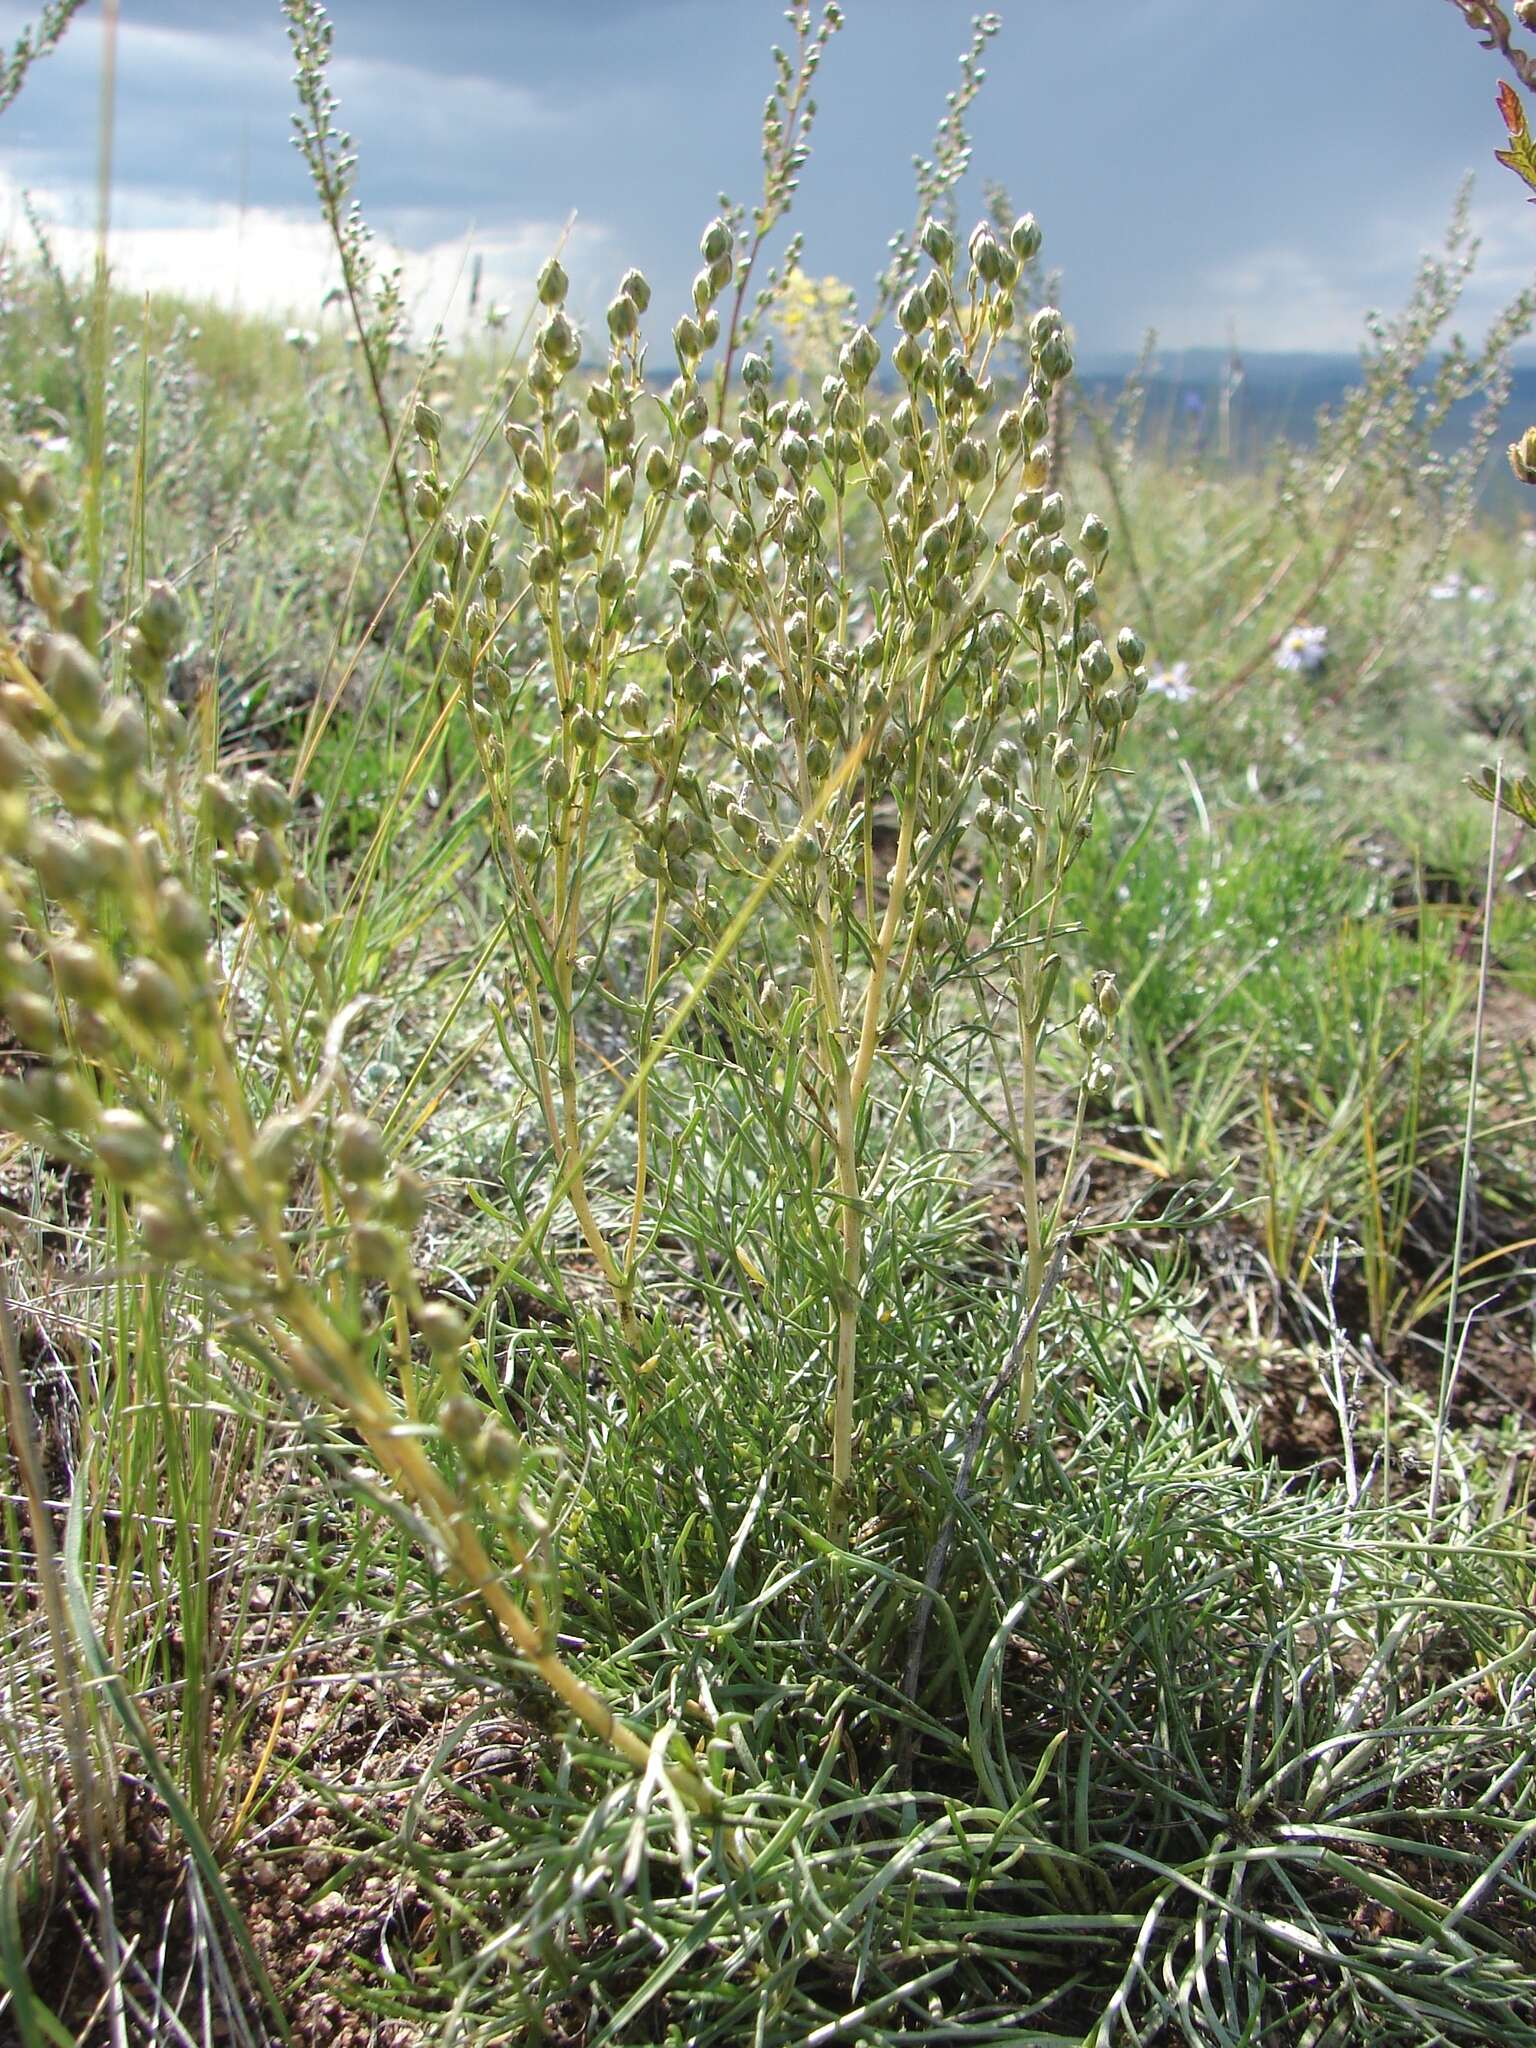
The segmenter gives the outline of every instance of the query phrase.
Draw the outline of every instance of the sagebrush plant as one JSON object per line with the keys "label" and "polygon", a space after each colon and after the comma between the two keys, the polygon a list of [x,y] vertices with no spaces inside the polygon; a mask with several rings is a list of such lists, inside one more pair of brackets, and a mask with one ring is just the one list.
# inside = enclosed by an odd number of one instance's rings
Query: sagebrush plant
{"label": "sagebrush plant", "polygon": [[[664,396],[648,388],[641,328],[650,289],[633,271],[608,309],[608,363],[586,377],[558,260],[538,280],[544,312],[505,431],[516,464],[503,516],[455,516],[433,407],[414,408],[427,462],[413,489],[442,585],[431,600],[448,720],[464,719],[488,798],[506,897],[501,1023],[521,1040],[551,1149],[553,1192],[505,1264],[537,1251],[552,1204],[568,1201],[610,1297],[628,1397],[678,1336],[645,1301],[645,1255],[669,1219],[653,1170],[661,1095],[652,1076],[706,986],[734,1031],[772,1049],[800,1038],[805,1185],[826,1204],[839,1253],[827,1278],[829,1514],[846,1522],[854,1484],[871,1166],[948,1000],[979,994],[1023,1191],[1028,1297],[1038,1294],[1059,1209],[1041,1202],[1037,1105],[1040,1046],[1068,1025],[1081,1047],[1083,1093],[1100,1088],[1118,998],[1108,971],[1065,1023],[1053,1005],[1062,888],[1146,679],[1134,631],[1105,646],[1096,581],[1110,537],[1094,514],[1071,545],[1064,498],[1047,490],[1049,400],[1073,364],[1060,313],[1044,307],[1028,323],[1029,384],[1003,393],[989,364],[1016,321],[1011,288],[1041,239],[1028,215],[1004,238],[983,222],[964,249],[936,218],[920,234],[928,269],[899,300],[895,395],[879,392],[880,343],[856,327],[815,399],[777,396],[767,359],[748,352],[712,408],[705,359],[720,336],[719,298],[748,275],[756,243],[723,216],[705,228],[691,310],[672,329],[679,374]],[[125,1192],[147,1256],[194,1270],[232,1316],[229,1339],[292,1385],[336,1403],[548,1683],[642,1765],[650,1751],[567,1671],[548,1638],[536,1502],[519,1445],[467,1395],[460,1361],[473,1335],[456,1308],[424,1297],[410,1251],[424,1196],[371,1121],[350,1111],[343,1051],[356,1009],[337,1003],[326,960],[347,943],[291,842],[292,796],[266,773],[189,781],[191,735],[165,684],[182,630],[175,592],[157,583],[107,644],[123,688],[103,682],[96,594],[48,559],[53,481],[38,466],[0,482],[39,623],[8,650],[5,1013],[40,1064],[3,1096],[10,1125]],[[239,1008],[224,991],[230,947],[303,961],[308,986],[273,998],[281,1099],[250,1101]],[[617,1219],[602,1214],[593,1165],[621,1112],[634,1114],[633,1167]],[[596,1075],[580,1049],[596,989],[622,1006],[630,1036]],[[622,961],[618,909],[638,885],[650,899],[643,959]],[[291,1251],[293,1202],[316,1207],[313,1270]],[[464,1488],[520,1586],[514,1602],[472,1525]],[[215,942],[208,889],[240,907],[239,938]],[[506,736],[515,724],[543,735],[535,782]],[[1034,1345],[1017,1390],[1020,1422],[1031,1414]],[[446,1478],[422,1444],[426,1429],[453,1453]]]}

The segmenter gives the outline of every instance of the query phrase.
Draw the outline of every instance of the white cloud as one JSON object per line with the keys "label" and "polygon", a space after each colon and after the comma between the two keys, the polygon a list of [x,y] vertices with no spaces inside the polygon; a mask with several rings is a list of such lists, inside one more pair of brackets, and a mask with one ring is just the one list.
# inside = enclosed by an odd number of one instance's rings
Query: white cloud
{"label": "white cloud", "polygon": [[[339,269],[329,233],[317,217],[296,211],[200,202],[190,197],[130,190],[114,194],[108,250],[114,281],[132,290],[161,291],[316,325],[327,294],[339,283]],[[477,257],[481,266],[481,306],[501,302],[519,315],[531,301],[538,267],[558,247],[572,272],[589,275],[607,260],[610,237],[600,223],[531,221],[503,224],[491,231],[404,249],[380,239],[376,248],[385,268],[400,264],[413,326],[420,335],[440,324],[453,333],[468,321],[470,284]],[[33,208],[46,225],[53,252],[67,275],[86,276],[95,263],[97,236],[91,224],[95,195],[82,187],[31,189]],[[24,259],[33,245],[16,179],[0,169],[0,237],[9,251]]]}
{"label": "white cloud", "polygon": [[[1438,251],[1426,245],[1421,223],[1405,218],[1377,218],[1337,235],[1330,246],[1273,242],[1206,264],[1175,299],[1156,307],[1149,322],[1170,348],[1211,344],[1229,320],[1242,348],[1351,353],[1362,343],[1366,313],[1376,311],[1390,317],[1406,303],[1424,256]],[[1475,208],[1471,228],[1480,244],[1476,264],[1448,327],[1472,337],[1482,334],[1516,295],[1536,283],[1536,216],[1512,222],[1497,206]]]}

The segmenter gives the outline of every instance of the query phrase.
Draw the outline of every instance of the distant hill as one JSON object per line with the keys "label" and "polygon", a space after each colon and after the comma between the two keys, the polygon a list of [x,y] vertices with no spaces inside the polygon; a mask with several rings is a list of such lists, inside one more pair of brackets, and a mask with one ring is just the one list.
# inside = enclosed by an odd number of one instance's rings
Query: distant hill
{"label": "distant hill", "polygon": [[[1242,353],[1241,377],[1232,392],[1224,444],[1233,461],[1247,465],[1272,453],[1277,440],[1304,447],[1312,443],[1318,411],[1336,408],[1360,378],[1360,361],[1354,356],[1300,352]],[[1148,375],[1143,437],[1147,446],[1191,455],[1220,453],[1223,445],[1222,401],[1231,358],[1225,349],[1205,348],[1159,352]],[[1494,498],[1518,494],[1524,503],[1530,500],[1509,477],[1503,446],[1536,420],[1536,361],[1515,366],[1510,397],[1484,481],[1484,492]],[[1105,356],[1087,359],[1079,368],[1079,382],[1095,403],[1114,405],[1136,365],[1134,356]],[[1466,433],[1474,407],[1461,406],[1451,417],[1441,443],[1452,446]]]}

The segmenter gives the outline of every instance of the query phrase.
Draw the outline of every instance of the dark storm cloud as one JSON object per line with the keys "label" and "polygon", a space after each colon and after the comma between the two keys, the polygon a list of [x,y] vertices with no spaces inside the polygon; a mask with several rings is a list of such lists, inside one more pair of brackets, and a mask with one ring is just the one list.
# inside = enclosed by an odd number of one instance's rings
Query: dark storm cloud
{"label": "dark storm cloud", "polygon": [[[1153,321],[1175,340],[1222,340],[1230,318],[1248,348],[1347,339],[1367,303],[1400,298],[1468,166],[1486,166],[1480,205],[1501,285],[1525,267],[1536,236],[1516,188],[1492,169],[1494,70],[1443,0],[1228,0],[1005,0],[976,124],[974,207],[985,175],[1039,213],[1086,349],[1125,348]],[[631,259],[647,267],[669,302],[685,293],[695,237],[720,188],[752,198],[768,44],[784,31],[780,0],[335,0],[336,84],[362,153],[363,202],[383,230],[416,249],[578,217],[592,230],[584,251],[603,274],[577,280],[590,299]],[[302,210],[306,184],[287,137],[291,67],[278,8],[255,0],[125,0],[114,165],[123,223],[202,202]],[[886,236],[911,215],[911,154],[927,146],[973,12],[972,0],[847,0],[848,29],[834,44],[820,81],[823,112],[799,210],[808,268],[865,283],[879,267]],[[85,208],[93,176],[96,37],[83,24],[7,116],[6,169]],[[0,4],[0,30],[20,22],[21,10]]]}

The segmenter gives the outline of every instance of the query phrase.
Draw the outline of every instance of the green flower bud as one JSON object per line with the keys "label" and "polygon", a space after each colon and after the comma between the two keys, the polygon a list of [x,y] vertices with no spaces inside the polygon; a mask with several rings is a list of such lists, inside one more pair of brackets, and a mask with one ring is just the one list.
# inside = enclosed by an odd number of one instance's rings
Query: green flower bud
{"label": "green flower bud", "polygon": [[925,296],[921,288],[913,288],[903,295],[897,306],[897,321],[905,336],[913,338],[921,335],[929,322],[929,312]]}
{"label": "green flower bud", "polygon": [[103,760],[110,774],[115,778],[130,774],[143,764],[148,755],[149,737],[145,720],[137,705],[127,698],[117,698],[109,706],[101,724],[99,742]]}
{"label": "green flower bud", "polygon": [[622,293],[609,304],[606,314],[607,324],[611,337],[618,342],[629,340],[637,331],[639,322],[634,300],[627,295]]}
{"label": "green flower bud", "polygon": [[335,1127],[335,1146],[336,1158],[343,1174],[353,1182],[368,1183],[380,1180],[389,1167],[388,1155],[380,1128],[372,1119],[349,1111],[338,1118]]}
{"label": "green flower bud", "polygon": [[22,512],[29,526],[37,530],[45,529],[58,514],[59,498],[56,485],[49,471],[40,464],[33,464],[23,473],[20,483],[20,501]]}
{"label": "green flower bud", "polygon": [[62,938],[52,943],[50,953],[59,987],[65,996],[97,1007],[116,994],[117,976],[111,959],[96,946],[75,938]]}
{"label": "green flower bud", "polygon": [[1089,513],[1084,520],[1081,532],[1081,544],[1085,552],[1092,556],[1101,556],[1109,549],[1110,535],[1107,525],[1097,514]]}
{"label": "green flower bud", "polygon": [[156,915],[162,942],[173,957],[194,962],[201,957],[207,945],[208,933],[207,919],[202,908],[190,891],[180,880],[170,877],[160,883],[156,892]]}
{"label": "green flower bud", "polygon": [[324,900],[313,882],[303,874],[294,874],[288,878],[285,891],[285,899],[293,917],[302,924],[317,925],[323,923],[325,916]]}
{"label": "green flower bud", "polygon": [[1075,360],[1071,349],[1064,336],[1058,333],[1049,337],[1040,350],[1039,361],[1041,372],[1053,383],[1060,383],[1072,374]]}
{"label": "green flower bud", "polygon": [[440,412],[426,400],[418,400],[413,411],[413,430],[419,442],[429,448],[436,448],[440,443],[442,420]]}
{"label": "green flower bud", "polygon": [[248,814],[230,784],[221,776],[215,774],[204,777],[201,788],[203,815],[209,829],[219,844],[230,847],[247,820]]}
{"label": "green flower bud", "polygon": [[630,268],[621,280],[620,291],[635,307],[642,316],[650,304],[651,294],[650,287],[642,272],[635,268]]}
{"label": "green flower bud", "polygon": [[53,700],[66,719],[77,727],[92,727],[99,716],[102,693],[102,680],[99,665],[78,641],[67,635],[58,635],[55,640],[48,678],[48,687]]}
{"label": "green flower bud", "polygon": [[[568,454],[574,451],[579,442],[581,429],[579,416],[574,409],[568,409],[556,424],[553,437],[555,449],[560,454]],[[478,523],[473,520],[466,523],[465,538],[467,547],[473,554],[474,545],[470,537],[470,529]],[[481,527],[486,522],[480,521]]]}
{"label": "green flower bud", "polygon": [[1052,493],[1042,500],[1036,520],[1042,534],[1046,536],[1059,535],[1065,523],[1066,513],[1065,501],[1061,493]]}
{"label": "green flower bud", "polygon": [[416,1229],[425,1217],[429,1202],[428,1186],[420,1174],[408,1167],[400,1167],[384,1189],[382,1212],[397,1227],[409,1231]]}
{"label": "green flower bud", "polygon": [[93,881],[92,870],[79,841],[67,835],[56,826],[45,823],[36,827],[30,836],[29,851],[32,865],[49,896],[65,900],[77,899],[87,892]]}
{"label": "green flower bud", "polygon": [[569,771],[564,760],[559,755],[551,754],[545,763],[541,775],[541,781],[547,798],[553,803],[563,801],[569,794],[571,783]]}
{"label": "green flower bud", "polygon": [[1079,666],[1085,681],[1092,687],[1098,688],[1108,684],[1114,677],[1114,661],[1101,640],[1094,639],[1081,655]]}
{"label": "green flower bud", "polygon": [[557,307],[564,303],[568,288],[567,274],[557,258],[551,255],[542,266],[536,279],[536,292],[539,303],[548,308]]}
{"label": "green flower bud", "polygon": [[1133,628],[1126,626],[1121,629],[1117,637],[1116,650],[1122,664],[1127,671],[1133,672],[1141,666],[1145,655],[1145,646],[1141,637]]}
{"label": "green flower bud", "polygon": [[168,1200],[140,1201],[135,1210],[135,1221],[144,1244],[154,1258],[168,1264],[178,1263],[190,1257],[201,1237],[197,1219],[178,1198]]}
{"label": "green flower bud", "polygon": [[164,1149],[160,1135],[144,1117],[129,1109],[111,1108],[102,1113],[94,1136],[94,1152],[100,1168],[108,1177],[131,1186],[147,1179],[163,1161]]}
{"label": "green flower bud", "polygon": [[531,824],[523,823],[516,828],[513,835],[513,842],[518,858],[526,864],[532,865],[540,858],[544,843],[541,835]]}
{"label": "green flower bud", "polygon": [[148,1030],[162,1032],[174,1030],[184,1020],[186,1004],[173,978],[153,960],[140,959],[132,962],[122,977],[118,992],[121,1007],[135,1021]]}
{"label": "green flower bud", "polygon": [[734,238],[730,226],[724,219],[717,217],[706,226],[700,241],[700,252],[707,263],[714,263],[732,255],[734,250]]}
{"label": "green flower bud", "polygon": [[165,580],[154,580],[147,585],[145,597],[134,616],[134,623],[149,650],[162,661],[170,658],[182,644],[185,627],[183,607],[174,586]]}
{"label": "green flower bud", "polygon": [[680,363],[686,369],[697,363],[704,350],[705,343],[697,322],[690,315],[683,315],[673,327],[673,342]]}
{"label": "green flower bud", "polygon": [[1043,238],[1038,222],[1032,213],[1026,213],[1015,221],[1010,232],[1009,243],[1012,253],[1021,265],[1028,262],[1039,254]]}
{"label": "green flower bud", "polygon": [[465,1318],[458,1309],[446,1301],[437,1300],[423,1303],[416,1315],[417,1326],[432,1356],[439,1360],[457,1356],[467,1342],[469,1333]]}
{"label": "green flower bud", "polygon": [[947,269],[953,260],[954,252],[953,238],[947,227],[937,220],[931,217],[925,221],[920,237],[922,249],[940,269]]}
{"label": "green flower bud", "polygon": [[575,368],[581,358],[582,347],[579,333],[563,311],[554,311],[540,330],[537,340],[538,351],[554,371],[563,374]]}
{"label": "green flower bud", "polygon": [[445,1399],[438,1410],[437,1421],[444,1436],[462,1450],[475,1441],[486,1418],[486,1411],[474,1399],[456,1392]]}
{"label": "green flower bud", "polygon": [[244,792],[249,812],[259,825],[277,829],[288,823],[293,816],[293,802],[287,791],[270,774],[256,770],[245,779]]}
{"label": "green flower bud", "polygon": [[397,1282],[404,1274],[407,1264],[407,1250],[399,1232],[388,1224],[374,1219],[365,1218],[353,1224],[352,1247],[360,1273],[367,1279],[389,1283]]}
{"label": "green flower bud", "polygon": [[26,989],[17,989],[5,998],[5,1008],[16,1036],[27,1049],[45,1056],[54,1052],[60,1043],[61,1031],[54,1004],[48,996]]}
{"label": "green flower bud", "polygon": [[839,368],[851,391],[860,391],[868,384],[879,364],[880,352],[878,342],[867,326],[860,325],[840,351]]}
{"label": "green flower bud", "polygon": [[248,829],[240,834],[236,844],[236,852],[247,869],[254,887],[262,890],[275,888],[284,877],[286,866],[281,845],[270,829],[263,827],[257,830]]}
{"label": "green flower bud", "polygon": [[995,283],[1003,276],[1005,267],[1003,252],[989,224],[981,222],[972,233],[968,247],[969,259],[984,282]]}
{"label": "green flower bud", "polygon": [[522,1463],[522,1452],[517,1440],[504,1427],[492,1420],[485,1425],[475,1448],[481,1467],[489,1479],[504,1483],[515,1477]]}

